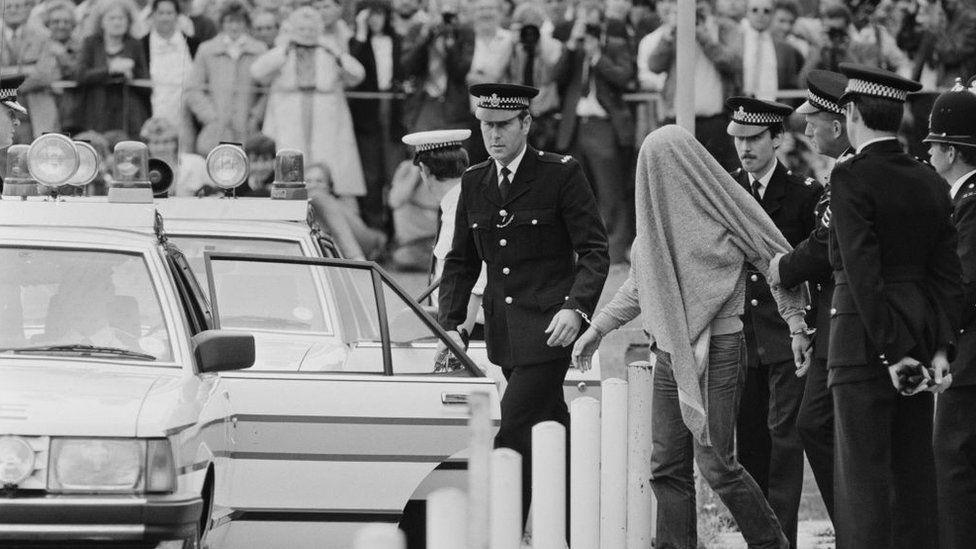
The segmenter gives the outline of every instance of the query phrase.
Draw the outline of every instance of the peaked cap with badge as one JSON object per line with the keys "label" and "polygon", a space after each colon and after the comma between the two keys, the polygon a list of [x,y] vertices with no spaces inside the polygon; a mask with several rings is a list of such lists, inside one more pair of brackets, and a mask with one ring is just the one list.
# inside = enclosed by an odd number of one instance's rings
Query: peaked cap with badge
{"label": "peaked cap with badge", "polygon": [[799,114],[814,114],[818,112],[825,112],[843,115],[844,111],[840,103],[841,96],[845,93],[848,80],[843,74],[825,70],[812,70],[807,77],[807,97],[805,102],[795,110]]}
{"label": "peaked cap with badge", "polygon": [[732,110],[732,119],[727,128],[727,133],[734,137],[752,137],[760,134],[768,129],[771,125],[782,124],[793,111],[792,107],[779,103],[748,97],[737,96],[726,99],[726,106]]}
{"label": "peaked cap with badge", "polygon": [[959,81],[951,90],[941,94],[934,103],[929,120],[929,135],[922,141],[928,143],[943,143],[949,145],[976,147],[976,84],[966,88]]}
{"label": "peaked cap with badge", "polygon": [[405,135],[400,139],[404,144],[414,148],[414,163],[416,164],[420,153],[434,150],[460,148],[463,141],[467,140],[471,135],[471,130],[467,129],[451,129],[449,130],[437,130],[417,132]]}
{"label": "peaked cap with badge", "polygon": [[513,84],[487,83],[474,85],[469,88],[469,93],[477,99],[474,116],[480,121],[495,122],[502,122],[515,117],[521,111],[529,108],[532,99],[539,93],[539,89],[533,87]]}
{"label": "peaked cap with badge", "polygon": [[838,67],[840,72],[848,78],[845,91],[839,100],[839,105],[843,106],[857,96],[879,97],[905,103],[909,93],[917,92],[922,89],[922,85],[918,82],[903,77],[893,72],[875,67],[850,63],[840,63]]}
{"label": "peaked cap with badge", "polygon": [[23,75],[0,77],[0,104],[22,115],[27,115],[28,113],[26,108],[18,102],[17,93],[19,87],[24,81],[26,77]]}

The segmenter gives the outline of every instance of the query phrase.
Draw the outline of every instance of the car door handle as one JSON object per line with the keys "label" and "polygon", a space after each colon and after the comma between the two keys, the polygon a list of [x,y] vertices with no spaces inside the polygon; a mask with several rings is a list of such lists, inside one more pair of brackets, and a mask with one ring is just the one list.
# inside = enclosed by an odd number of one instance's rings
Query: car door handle
{"label": "car door handle", "polygon": [[449,393],[445,392],[441,394],[441,398],[442,404],[447,405],[466,405],[468,402],[468,393]]}

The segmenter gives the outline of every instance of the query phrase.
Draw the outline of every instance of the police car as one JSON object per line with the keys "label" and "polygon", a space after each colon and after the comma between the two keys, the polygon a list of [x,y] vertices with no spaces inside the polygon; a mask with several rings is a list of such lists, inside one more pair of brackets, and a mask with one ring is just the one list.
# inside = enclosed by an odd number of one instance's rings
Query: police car
{"label": "police car", "polygon": [[[36,283],[46,291],[10,312],[14,334],[0,355],[0,476],[6,488],[0,494],[0,546],[3,539],[154,539],[161,532],[147,510],[147,491],[159,489],[160,447],[171,448],[172,485],[164,496],[188,501],[171,535],[202,536],[211,547],[345,547],[363,521],[399,522],[409,499],[440,465],[463,450],[468,442],[466,396],[477,390],[491,394],[494,419],[499,416],[496,386],[455,346],[464,368],[449,374],[432,374],[433,345],[448,338],[375,264],[314,257],[207,252],[203,258],[214,302],[207,301],[184,257],[158,222],[152,204],[117,204],[110,201],[33,199],[1,201],[0,250],[16,250],[4,266],[22,275],[2,277],[0,289],[18,280],[20,294]],[[321,341],[294,367],[267,363],[251,371],[255,345],[251,335],[282,338],[286,346],[311,333]],[[123,156],[116,166],[117,198],[142,199],[146,161]],[[108,261],[78,289],[68,283],[107,247],[149,270],[143,278]],[[97,513],[147,524],[83,523],[75,526],[58,502]],[[69,492],[60,492],[62,437],[71,443],[68,463],[93,478],[85,484],[72,476]],[[20,250],[77,249],[75,263],[34,262]],[[127,492],[112,483],[116,458],[144,464],[142,471],[130,473],[134,488]],[[50,145],[39,148],[40,163],[68,165],[69,151],[52,136]],[[63,341],[47,336],[49,321],[60,330],[98,331],[98,338],[72,335]],[[88,308],[100,310],[109,320],[74,319]],[[126,319],[125,330],[100,334]],[[141,212],[137,221],[123,213],[123,207]],[[75,301],[57,298],[63,285]],[[408,350],[416,344],[413,354],[390,352],[394,346]],[[16,179],[7,178],[5,189],[18,187]],[[53,505],[51,514],[35,512],[45,505]],[[118,507],[120,497],[137,509]],[[61,320],[50,311],[63,311],[69,320]],[[113,291],[99,287],[110,279]],[[53,516],[70,519],[53,525]],[[160,319],[147,315],[158,308]],[[243,291],[250,300],[235,299]]]}

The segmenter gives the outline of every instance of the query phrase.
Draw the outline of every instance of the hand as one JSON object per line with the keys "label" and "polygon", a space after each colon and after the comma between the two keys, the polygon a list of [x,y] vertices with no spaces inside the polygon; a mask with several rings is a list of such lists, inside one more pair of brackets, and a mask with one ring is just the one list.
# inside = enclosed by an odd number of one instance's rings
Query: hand
{"label": "hand", "polygon": [[781,285],[781,279],[779,269],[779,264],[782,258],[786,255],[778,252],[770,262],[769,271],[767,275],[767,281],[770,286],[777,286]]}
{"label": "hand", "polygon": [[[906,356],[895,364],[889,366],[889,375],[895,389],[903,396],[911,396],[926,389],[927,383],[931,378],[926,368],[922,367],[920,362],[910,357]],[[913,378],[917,378],[921,375],[921,380],[917,382]]]}
{"label": "hand", "polygon": [[131,78],[134,66],[134,62],[132,59],[123,57],[116,57],[109,60],[108,67],[110,73],[124,74],[127,78]]}
{"label": "hand", "polygon": [[695,28],[696,40],[698,44],[707,44],[713,41],[711,32],[708,30],[707,26],[703,23],[698,23]]}
{"label": "hand", "polygon": [[[462,338],[459,332],[455,330],[450,330],[446,332],[450,339],[454,341],[460,348],[464,349],[465,346]],[[448,348],[447,344],[443,341],[438,341],[437,352],[438,356],[442,352],[447,350]]]}
{"label": "hand", "polygon": [[583,50],[587,58],[591,60],[600,55],[600,44],[599,39],[591,35],[586,35],[583,39]]}
{"label": "hand", "polygon": [[575,44],[579,40],[583,39],[585,35],[585,26],[586,24],[584,18],[579,18],[575,21],[571,30],[570,35],[568,39],[568,44]]}
{"label": "hand", "polygon": [[356,14],[355,21],[355,32],[356,40],[360,42],[365,42],[368,35],[368,19],[370,15],[370,9],[363,9]]}
{"label": "hand", "polygon": [[949,371],[950,366],[944,351],[938,351],[933,358],[932,365],[934,375],[933,378],[934,384],[927,388],[928,391],[938,394],[943,392],[951,386],[953,380],[952,375]]}
{"label": "hand", "polygon": [[571,344],[575,339],[579,331],[581,324],[581,318],[577,312],[569,309],[563,309],[556,313],[544,333],[551,334],[547,341],[547,345],[551,347],[565,347]]}
{"label": "hand", "polygon": [[599,346],[602,340],[602,335],[592,327],[587,328],[574,345],[572,353],[572,365],[580,370],[584,372],[590,370],[592,358]]}
{"label": "hand", "polygon": [[803,377],[809,368],[812,358],[812,354],[813,348],[811,338],[803,333],[792,335],[791,347],[794,357],[797,377]]}

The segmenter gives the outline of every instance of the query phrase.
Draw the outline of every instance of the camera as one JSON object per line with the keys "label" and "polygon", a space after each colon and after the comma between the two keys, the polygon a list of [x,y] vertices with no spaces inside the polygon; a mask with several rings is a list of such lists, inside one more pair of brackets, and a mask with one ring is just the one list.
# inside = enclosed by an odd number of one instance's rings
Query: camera
{"label": "camera", "polygon": [[598,24],[587,24],[585,26],[584,33],[587,35],[592,36],[598,39],[602,38],[602,27]]}
{"label": "camera", "polygon": [[442,21],[445,26],[454,26],[457,22],[457,14],[452,12],[443,12],[442,15]]}
{"label": "camera", "polygon": [[538,43],[541,35],[539,27],[535,25],[527,24],[522,27],[519,32],[519,42],[527,47],[532,47]]}
{"label": "camera", "polygon": [[839,43],[844,41],[848,38],[848,33],[847,29],[843,28],[837,28],[831,27],[827,29],[827,35],[829,40],[833,43]]}

